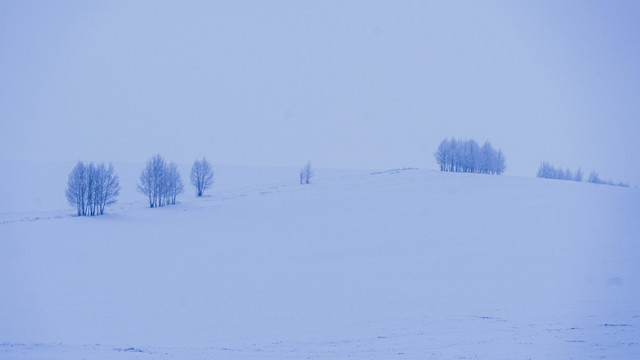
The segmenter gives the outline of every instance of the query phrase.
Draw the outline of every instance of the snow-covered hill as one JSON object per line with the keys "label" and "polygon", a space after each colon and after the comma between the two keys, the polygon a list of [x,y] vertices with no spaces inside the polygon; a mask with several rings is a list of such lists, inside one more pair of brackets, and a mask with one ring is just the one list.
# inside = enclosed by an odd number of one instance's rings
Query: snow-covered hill
{"label": "snow-covered hill", "polygon": [[[149,210],[134,186],[143,164],[115,164],[123,189],[119,202],[105,217],[77,218],[64,202],[65,179],[73,164],[39,164],[5,163],[0,170],[0,358],[5,359],[307,359],[375,358],[422,359],[579,359],[596,358],[627,359],[640,358],[640,193],[639,189],[530,178],[445,173],[412,169],[368,172],[320,169],[310,185],[297,185],[297,169],[218,166],[210,196],[196,198],[188,185],[179,205]],[[182,166],[184,181],[190,167]]]}

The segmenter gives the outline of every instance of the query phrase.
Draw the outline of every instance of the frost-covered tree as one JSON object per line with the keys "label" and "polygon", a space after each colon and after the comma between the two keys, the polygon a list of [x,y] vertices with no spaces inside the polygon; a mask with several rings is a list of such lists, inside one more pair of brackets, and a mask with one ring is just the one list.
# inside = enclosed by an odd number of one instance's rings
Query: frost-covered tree
{"label": "frost-covered tree", "polygon": [[[564,170],[561,168],[556,168],[547,162],[543,162],[538,169],[537,177],[542,178],[566,180],[571,180],[580,182],[584,179],[584,175],[581,169],[573,172],[568,168]],[[621,182],[615,183],[611,180],[602,180],[596,171],[592,171],[587,178],[586,182],[597,184],[603,184],[627,187],[630,185]]]}
{"label": "frost-covered tree", "polygon": [[141,193],[147,196],[151,208],[159,206],[163,206],[163,196],[164,180],[166,165],[164,158],[161,155],[157,154],[147,161],[145,169],[141,173],[137,187],[137,190]]}
{"label": "frost-covered tree", "polygon": [[184,187],[176,163],[171,162],[166,169],[165,184],[164,192],[165,196],[165,204],[175,204],[177,196],[178,195],[184,192]]}
{"label": "frost-covered tree", "polygon": [[156,177],[153,171],[153,168],[148,160],[146,167],[142,172],[139,178],[139,182],[137,185],[137,191],[147,196],[148,201],[151,208],[153,208],[156,204],[156,200],[155,191],[156,187],[154,183],[156,182]]}
{"label": "frost-covered tree", "polygon": [[479,167],[480,173],[489,174],[491,168],[494,161],[493,159],[495,155],[495,151],[490,143],[487,140],[479,150]]}
{"label": "frost-covered tree", "polygon": [[538,170],[537,175],[538,178],[542,178],[555,179],[557,171],[556,170],[553,166],[546,162],[543,162],[540,166]]}
{"label": "frost-covered tree", "polygon": [[479,148],[477,144],[474,140],[470,140],[463,142],[461,148],[462,152],[461,157],[461,166],[463,172],[479,172]]}
{"label": "frost-covered tree", "polygon": [[501,149],[496,153],[496,155],[492,174],[496,174],[499,175],[503,173],[505,171],[506,167],[506,160],[503,153]]}
{"label": "frost-covered tree", "polygon": [[595,171],[592,171],[589,176],[586,182],[599,184],[605,183],[604,182]]}
{"label": "frost-covered tree", "polygon": [[629,185],[625,183],[621,182],[617,183],[610,179],[606,180],[600,178],[596,171],[592,171],[589,176],[587,180],[587,182],[591,183],[600,184],[611,185],[615,186],[628,187]]}
{"label": "frost-covered tree", "polygon": [[99,164],[78,162],[69,175],[67,186],[65,193],[67,200],[71,206],[75,207],[77,216],[86,216],[103,215],[106,207],[115,204],[120,190],[119,180],[111,164],[107,167],[102,163]]}
{"label": "frost-covered tree", "polygon": [[190,177],[191,184],[196,188],[196,193],[198,197],[202,196],[204,192],[212,186],[213,182],[214,173],[208,161],[204,157],[200,160],[195,160],[191,170]]}
{"label": "frost-covered tree", "polygon": [[72,170],[68,177],[67,187],[65,192],[68,203],[76,208],[77,217],[84,215],[86,198],[88,189],[87,188],[85,178],[86,180],[87,174],[84,163],[78,162]]}
{"label": "frost-covered tree", "polygon": [[583,174],[581,168],[574,172],[567,168],[563,170],[561,167],[556,168],[548,162],[543,162],[540,166],[537,173],[537,177],[542,178],[577,181],[580,182],[583,178]]}
{"label": "frost-covered tree", "polygon": [[149,202],[149,207],[160,207],[169,204],[175,204],[177,196],[185,190],[177,167],[173,162],[168,164],[161,155],[157,154],[147,161],[145,169],[141,173],[137,187],[138,191],[146,196]]}
{"label": "frost-covered tree", "polygon": [[95,167],[95,177],[93,197],[96,207],[95,212],[100,215],[103,215],[106,207],[115,204],[117,201],[117,197],[119,194],[120,188],[118,176],[117,176],[111,163],[107,168],[102,162]]}
{"label": "frost-covered tree", "polygon": [[441,171],[478,173],[487,174],[502,174],[506,168],[504,155],[501,150],[494,150],[488,141],[481,147],[473,140],[462,141],[452,137],[451,139],[444,139],[440,144],[434,155]]}
{"label": "frost-covered tree", "polygon": [[314,173],[311,166],[311,162],[307,162],[305,166],[301,169],[299,175],[301,184],[308,184],[310,183],[310,179],[314,176]]}
{"label": "frost-covered tree", "polygon": [[[448,150],[448,141],[449,140],[445,139],[440,144],[437,150],[434,155],[438,164],[440,168],[440,171],[449,171],[448,167],[449,161],[448,161],[450,154]],[[302,182],[302,175],[301,177],[301,184]]]}

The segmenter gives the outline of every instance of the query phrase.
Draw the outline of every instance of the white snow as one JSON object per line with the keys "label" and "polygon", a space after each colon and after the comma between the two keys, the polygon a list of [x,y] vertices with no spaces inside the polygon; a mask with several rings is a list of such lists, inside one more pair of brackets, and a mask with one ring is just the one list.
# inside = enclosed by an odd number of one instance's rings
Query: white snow
{"label": "white snow", "polygon": [[[591,358],[632,359],[640,357],[640,197],[639,189],[531,178],[443,173],[426,170],[370,171],[318,170],[310,185],[299,186],[297,169],[215,166],[215,184],[208,197],[196,198],[189,184],[178,205],[149,210],[142,195],[135,193],[135,182],[144,164],[114,164],[123,188],[119,203],[104,216],[78,218],[64,202],[64,188],[72,163],[3,163],[0,172],[0,359],[371,359],[587,359]],[[187,181],[189,166],[181,166],[183,180]]]}

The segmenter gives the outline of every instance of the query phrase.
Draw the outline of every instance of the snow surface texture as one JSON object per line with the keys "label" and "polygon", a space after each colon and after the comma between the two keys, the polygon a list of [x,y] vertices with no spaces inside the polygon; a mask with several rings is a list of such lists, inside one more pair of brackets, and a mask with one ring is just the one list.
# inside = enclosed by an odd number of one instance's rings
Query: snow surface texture
{"label": "snow surface texture", "polygon": [[[214,187],[207,197],[196,199],[190,186],[175,206],[147,209],[144,197],[134,191],[143,164],[115,164],[123,189],[119,203],[104,216],[78,218],[64,202],[65,179],[73,164],[39,164],[5,163],[1,168],[0,209],[0,359],[338,359],[349,358],[412,359],[640,359],[640,193],[639,189],[531,178],[445,173],[412,169],[373,172],[318,169],[310,185],[298,185],[297,169],[232,167],[216,167]],[[186,180],[189,165],[180,168]]]}

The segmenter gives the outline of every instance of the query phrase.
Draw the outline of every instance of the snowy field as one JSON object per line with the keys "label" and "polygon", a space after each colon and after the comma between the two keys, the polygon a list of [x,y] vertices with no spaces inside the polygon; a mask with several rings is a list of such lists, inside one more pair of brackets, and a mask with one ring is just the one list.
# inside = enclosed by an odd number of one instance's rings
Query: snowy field
{"label": "snowy field", "polygon": [[[428,170],[376,171],[317,170],[311,185],[297,185],[297,169],[217,166],[214,187],[207,197],[196,198],[189,184],[176,206],[148,209],[145,198],[134,190],[143,164],[114,164],[123,188],[118,204],[104,216],[78,218],[64,200],[64,188],[72,163],[1,163],[0,172],[0,359],[547,359],[640,359],[640,189],[532,178],[442,173]],[[189,165],[180,167],[186,184]]]}

